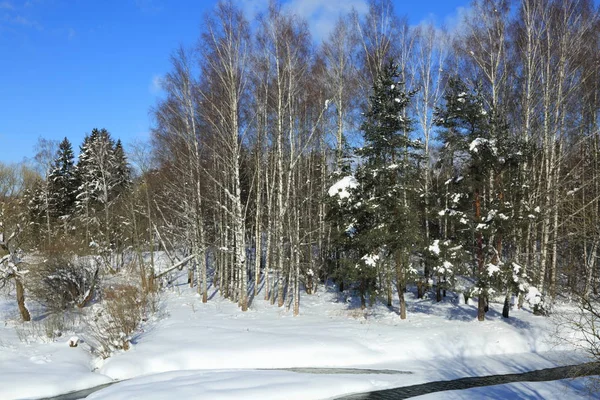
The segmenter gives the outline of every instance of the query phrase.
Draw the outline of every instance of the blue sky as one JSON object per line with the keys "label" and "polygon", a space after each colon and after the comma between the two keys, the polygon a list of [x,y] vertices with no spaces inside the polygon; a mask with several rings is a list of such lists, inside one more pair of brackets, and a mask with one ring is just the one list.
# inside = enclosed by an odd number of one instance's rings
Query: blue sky
{"label": "blue sky", "polygon": [[[149,111],[160,95],[157,80],[169,70],[169,56],[178,45],[193,46],[198,38],[204,13],[214,6],[217,0],[0,0],[0,162],[18,162],[34,156],[34,147],[39,137],[56,140],[68,137],[77,149],[85,134],[95,128],[107,128],[115,138],[121,138],[125,144],[147,139],[151,121]],[[324,35],[339,13],[355,7],[359,10],[366,10],[366,0],[284,0],[285,6],[308,18],[316,37]],[[437,23],[455,22],[459,8],[468,6],[468,0],[395,0],[397,14],[406,14],[413,25],[432,16]],[[250,17],[265,7],[267,0],[239,0],[240,5]]]}

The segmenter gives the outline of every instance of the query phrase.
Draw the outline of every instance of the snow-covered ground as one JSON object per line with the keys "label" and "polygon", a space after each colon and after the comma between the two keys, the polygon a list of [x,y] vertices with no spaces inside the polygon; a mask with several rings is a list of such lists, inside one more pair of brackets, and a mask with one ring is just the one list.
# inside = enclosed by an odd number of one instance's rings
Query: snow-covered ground
{"label": "snow-covered ground", "polygon": [[81,346],[72,348],[67,344],[69,336],[58,338],[54,341],[44,340],[45,334],[43,324],[35,320],[37,316],[35,308],[30,306],[34,319],[32,323],[23,324],[14,322],[17,318],[16,305],[12,297],[0,296],[0,399],[24,399],[45,397],[95,386],[112,381],[108,377],[92,371],[94,361],[89,353]]}
{"label": "snow-covered ground", "polygon": [[[585,361],[584,357],[552,344],[552,321],[547,318],[533,316],[528,310],[514,310],[508,320],[501,318],[501,304],[493,304],[485,322],[476,321],[476,306],[418,300],[408,294],[408,320],[400,320],[396,311],[379,304],[363,313],[342,294],[321,286],[316,294],[302,297],[300,315],[294,318],[291,312],[272,305],[260,297],[252,300],[250,310],[244,313],[234,304],[211,291],[209,303],[202,304],[195,291],[182,284],[169,289],[163,296],[161,319],[145,324],[143,332],[136,336],[129,351],[119,353],[106,360],[95,359],[85,351],[85,343],[76,348],[68,347],[68,335],[48,344],[34,338],[29,344],[20,341],[15,329],[15,307],[12,298],[0,297],[0,319],[9,321],[0,326],[0,399],[40,398],[93,386],[113,380],[130,379],[92,394],[89,399],[160,399],[165,398],[194,399],[199,397],[214,399],[245,398],[327,399],[346,394],[469,376],[515,373]],[[487,398],[502,398],[510,393],[510,398],[543,398],[545,393],[558,393],[558,387],[567,388],[560,399],[581,396],[580,387],[554,383],[515,384],[457,392],[430,395],[423,398],[482,398],[482,393],[496,393]],[[409,372],[397,374],[314,374],[276,370],[294,367],[382,369]],[[85,333],[74,332],[84,339]]]}

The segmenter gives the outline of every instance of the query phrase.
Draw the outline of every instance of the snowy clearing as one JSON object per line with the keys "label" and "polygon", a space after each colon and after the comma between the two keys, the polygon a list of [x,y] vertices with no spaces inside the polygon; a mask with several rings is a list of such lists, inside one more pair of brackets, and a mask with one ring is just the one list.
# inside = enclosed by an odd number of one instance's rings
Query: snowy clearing
{"label": "snowy clearing", "polygon": [[[470,376],[513,373],[581,362],[586,359],[564,348],[554,347],[550,340],[551,319],[533,316],[528,310],[513,311],[509,320],[503,320],[500,314],[501,305],[493,303],[484,323],[476,321],[476,306],[455,304],[449,301],[437,304],[428,299],[418,300],[408,293],[408,320],[400,320],[396,310],[379,303],[364,311],[357,307],[356,299],[321,286],[315,295],[303,295],[301,313],[297,318],[284,308],[280,309],[259,297],[253,300],[249,311],[244,313],[233,303],[215,294],[203,305],[194,290],[183,283],[168,289],[163,296],[161,318],[145,323],[143,331],[133,338],[130,351],[122,351],[105,360],[95,359],[85,350],[85,332],[72,332],[83,342],[77,348],[69,348],[67,335],[50,344],[34,338],[31,344],[20,343],[15,327],[24,331],[11,321],[1,326],[0,379],[0,399],[40,398],[94,386],[114,380],[132,379],[95,392],[89,399],[158,399],[166,396],[187,399],[197,398],[199,392],[212,399],[247,398],[280,398],[325,399],[347,394]],[[261,370],[293,367],[360,368],[407,371],[411,374],[343,374],[321,375],[285,371]],[[15,306],[8,297],[2,301],[2,319],[15,317]],[[525,385],[516,385],[512,390],[531,390]]]}

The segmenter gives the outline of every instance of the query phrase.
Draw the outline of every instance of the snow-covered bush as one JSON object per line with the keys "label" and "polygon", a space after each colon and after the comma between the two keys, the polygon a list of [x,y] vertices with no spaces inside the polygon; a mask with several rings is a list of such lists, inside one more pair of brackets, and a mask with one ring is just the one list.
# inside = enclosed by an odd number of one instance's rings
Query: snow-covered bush
{"label": "snow-covered bush", "polygon": [[549,305],[546,301],[545,297],[536,287],[530,286],[525,296],[525,300],[532,306],[533,311],[535,315],[539,315],[548,316],[550,312]]}
{"label": "snow-covered bush", "polygon": [[141,324],[149,314],[157,310],[157,297],[145,293],[133,285],[116,285],[103,289],[103,303],[95,305],[88,323],[88,333],[89,337],[87,341],[92,347],[93,352],[104,358],[108,358],[115,350],[128,350],[130,346],[130,340]]}
{"label": "snow-covered bush", "polygon": [[82,259],[74,260],[71,257],[57,253],[49,256],[41,263],[36,266],[31,268],[31,275],[29,289],[32,297],[38,301],[51,311],[56,312],[62,311],[75,306],[81,306],[90,293],[97,278],[97,269],[90,260]]}

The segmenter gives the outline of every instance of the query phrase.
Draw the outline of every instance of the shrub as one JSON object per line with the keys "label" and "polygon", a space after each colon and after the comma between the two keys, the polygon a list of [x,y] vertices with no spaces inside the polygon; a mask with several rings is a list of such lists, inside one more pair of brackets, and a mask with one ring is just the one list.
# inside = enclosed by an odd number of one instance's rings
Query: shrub
{"label": "shrub", "polygon": [[89,332],[91,339],[87,342],[92,344],[93,352],[106,359],[116,350],[128,350],[130,346],[130,340],[148,314],[156,310],[156,298],[143,292],[133,285],[114,285],[103,290],[103,300],[102,305],[97,305],[89,324]]}
{"label": "shrub", "polygon": [[97,277],[98,269],[93,266],[91,260],[80,259],[73,261],[71,257],[56,254],[48,257],[43,262],[32,269],[30,279],[29,289],[32,297],[44,305],[50,312],[60,312],[77,305],[82,306],[89,298]]}

